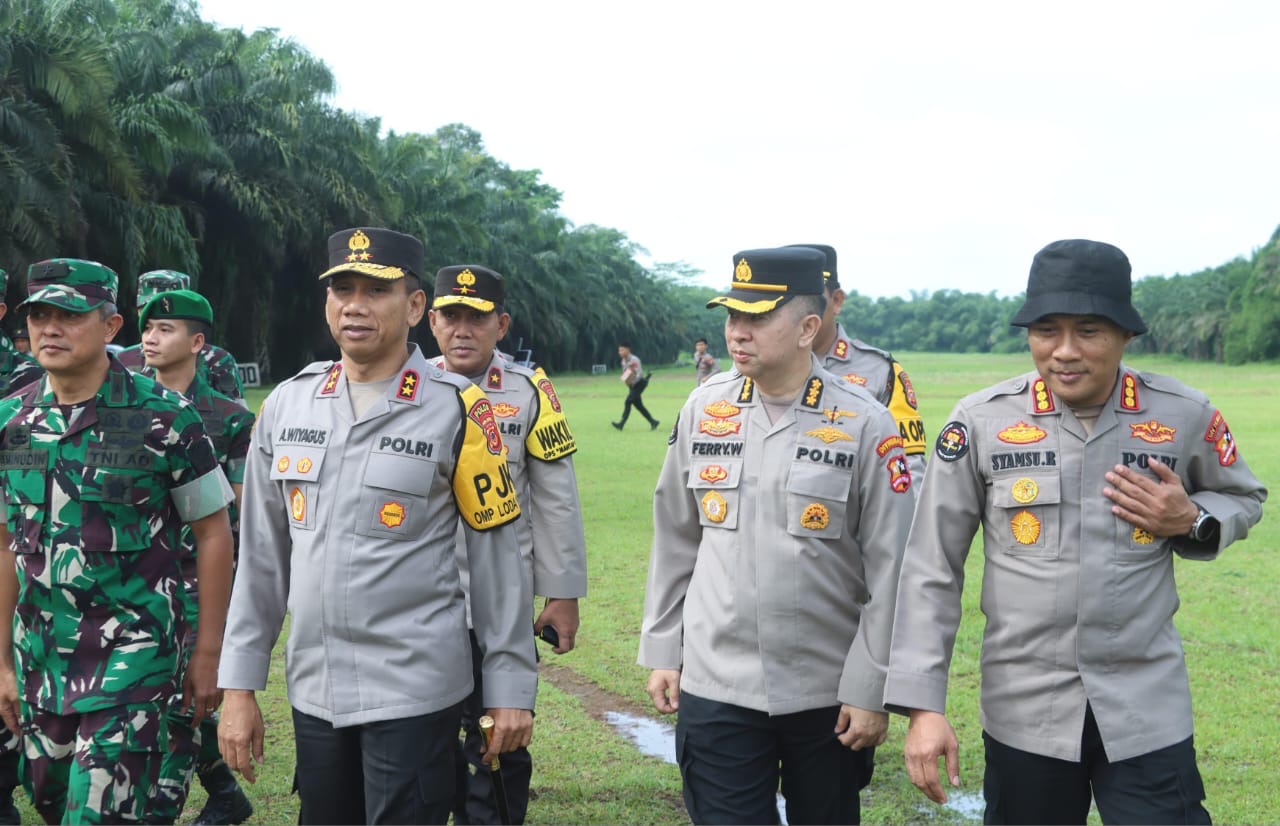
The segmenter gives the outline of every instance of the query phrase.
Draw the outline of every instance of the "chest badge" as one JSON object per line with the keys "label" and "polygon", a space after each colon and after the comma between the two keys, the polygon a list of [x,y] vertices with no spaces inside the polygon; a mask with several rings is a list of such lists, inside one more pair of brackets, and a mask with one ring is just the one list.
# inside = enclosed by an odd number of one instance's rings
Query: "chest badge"
{"label": "chest badge", "polygon": [[700,479],[709,483],[714,484],[724,480],[728,478],[728,473],[724,467],[719,465],[708,465],[702,469],[699,475]]}
{"label": "chest badge", "polygon": [[282,455],[277,462],[277,468],[278,472],[283,473],[289,469],[290,465],[290,458],[286,455]]}
{"label": "chest badge", "polygon": [[724,522],[728,514],[728,505],[726,499],[718,492],[713,490],[706,493],[701,500],[701,507],[707,519],[711,522],[719,524]]}
{"label": "chest badge", "polygon": [[1037,499],[1039,491],[1037,483],[1032,479],[1024,477],[1019,479],[1014,482],[1011,488],[1011,494],[1013,499],[1020,504],[1029,504]]}
{"label": "chest badge", "polygon": [[1044,440],[1047,436],[1047,432],[1038,427],[1019,420],[1018,422],[998,432],[997,437],[1000,441],[1012,444],[1022,445],[1035,443]]}
{"label": "chest badge", "polygon": [[1135,544],[1145,545],[1152,544],[1155,540],[1155,536],[1151,533],[1139,527],[1134,527],[1132,534],[1132,539]]}
{"label": "chest badge", "polygon": [[307,474],[313,468],[313,463],[311,459],[306,456],[297,463],[297,471],[302,474]]}
{"label": "chest badge", "polygon": [[740,432],[742,422],[738,421],[732,421],[721,418],[699,420],[699,432],[716,437],[721,437]]}
{"label": "chest badge", "polygon": [[827,444],[831,444],[837,441],[854,441],[852,436],[834,427],[828,425],[824,427],[808,431],[804,435],[816,437]]}
{"label": "chest badge", "polygon": [[827,508],[820,503],[812,503],[805,508],[801,516],[801,526],[807,529],[816,531],[826,529],[829,524],[829,512]]}
{"label": "chest badge", "polygon": [[1027,510],[1023,510],[1012,517],[1010,524],[1014,538],[1019,544],[1028,545],[1034,544],[1039,540],[1041,533],[1041,522],[1036,516]]}
{"label": "chest badge", "polygon": [[868,382],[866,378],[855,373],[847,373],[842,377],[845,381],[851,384],[859,386],[866,386]]}
{"label": "chest badge", "polygon": [[306,514],[306,499],[305,495],[299,487],[294,487],[290,493],[290,510],[293,520],[297,522],[304,522]]}
{"label": "chest badge", "polygon": [[515,416],[520,412],[520,407],[512,405],[506,402],[500,402],[493,406],[493,411],[496,416],[500,418],[510,418]]}
{"label": "chest badge", "polygon": [[1132,438],[1137,438],[1149,443],[1156,444],[1175,441],[1176,428],[1162,424],[1154,419],[1148,421],[1130,425]]}
{"label": "chest badge", "polygon": [[396,528],[403,524],[405,517],[405,508],[400,502],[390,501],[383,504],[380,509],[378,515],[380,523],[388,528]]}
{"label": "chest badge", "polygon": [[704,412],[709,416],[722,419],[736,416],[741,413],[741,408],[723,399],[714,402],[704,407]]}

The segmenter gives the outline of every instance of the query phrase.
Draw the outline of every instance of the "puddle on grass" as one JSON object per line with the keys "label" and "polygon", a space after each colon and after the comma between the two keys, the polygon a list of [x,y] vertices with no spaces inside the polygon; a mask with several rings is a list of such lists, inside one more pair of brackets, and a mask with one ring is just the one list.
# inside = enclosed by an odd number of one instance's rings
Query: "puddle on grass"
{"label": "puddle on grass", "polygon": [[[644,717],[622,712],[610,711],[604,713],[604,719],[616,731],[631,742],[642,754],[660,759],[671,764],[676,764],[675,745],[675,726]],[[784,798],[778,793],[777,804],[781,825],[787,826]]]}
{"label": "puddle on grass", "polygon": [[623,712],[609,711],[604,714],[605,721],[619,733],[626,738],[643,754],[660,759],[672,764],[676,764],[675,747],[675,730],[673,725],[662,723],[652,719]]}
{"label": "puddle on grass", "polygon": [[[948,789],[948,801],[941,807],[950,811],[977,822],[982,822],[985,811],[985,798],[981,792],[959,792]],[[934,804],[925,802],[923,808],[934,809]]]}

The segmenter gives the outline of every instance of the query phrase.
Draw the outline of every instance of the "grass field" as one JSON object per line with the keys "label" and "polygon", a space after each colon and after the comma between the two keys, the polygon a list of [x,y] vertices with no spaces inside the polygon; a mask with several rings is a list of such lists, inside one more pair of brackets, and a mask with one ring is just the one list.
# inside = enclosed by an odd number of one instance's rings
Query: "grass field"
{"label": "grass field", "polygon": [[[543,680],[533,749],[536,766],[529,823],[670,823],[684,821],[677,768],[641,754],[597,717],[603,705],[633,710],[650,706],[642,688],[647,674],[635,662],[651,533],[651,493],[666,447],[666,433],[693,383],[691,369],[656,371],[644,400],[663,425],[654,433],[636,416],[622,434],[609,427],[621,410],[624,391],[615,374],[556,378],[580,446],[577,463],[589,548],[590,595],[582,604],[583,625],[575,651],[560,658],[541,648],[553,664],[556,684],[577,686],[564,691]],[[1275,584],[1280,573],[1280,524],[1273,514],[1248,538],[1211,563],[1177,563],[1183,605],[1178,617],[1191,671],[1200,766],[1207,784],[1209,812],[1221,823],[1280,823],[1280,795],[1269,785],[1280,759],[1280,725],[1274,712],[1276,675],[1280,673],[1280,615]],[[1280,478],[1280,454],[1275,425],[1280,404],[1280,364],[1234,367],[1142,357],[1129,362],[1140,368],[1173,374],[1208,393],[1226,415],[1243,455],[1258,476],[1273,487]],[[977,696],[981,616],[976,605],[981,573],[980,553],[970,556],[964,615],[953,664],[949,712],[961,742],[963,794],[981,796],[982,761]],[[1030,368],[1028,356],[898,354],[912,376],[931,438],[944,423],[952,403],[964,394]],[[296,823],[296,800],[289,794],[293,757],[282,661],[280,656],[263,704],[268,720],[267,762],[250,794],[257,807],[254,823]],[[864,822],[973,822],[973,814],[930,805],[909,783],[902,768],[901,747],[905,723],[898,717],[878,753],[876,777],[864,796]],[[186,820],[203,804],[203,793],[194,789]],[[261,391],[250,397],[255,410]]]}

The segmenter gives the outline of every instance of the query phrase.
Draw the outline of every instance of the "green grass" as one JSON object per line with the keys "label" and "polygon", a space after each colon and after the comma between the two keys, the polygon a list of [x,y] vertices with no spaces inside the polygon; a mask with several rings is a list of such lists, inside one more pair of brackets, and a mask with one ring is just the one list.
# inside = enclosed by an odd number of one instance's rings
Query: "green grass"
{"label": "green grass", "polygon": [[[1177,563],[1182,605],[1178,620],[1191,670],[1199,761],[1208,792],[1207,806],[1218,823],[1280,822],[1280,795],[1270,788],[1273,767],[1280,762],[1280,725],[1274,712],[1276,675],[1280,673],[1280,612],[1274,584],[1280,576],[1280,524],[1273,515],[1213,563]],[[575,652],[553,659],[612,694],[649,705],[643,687],[647,673],[635,663],[651,534],[651,494],[666,448],[666,435],[693,382],[692,369],[656,371],[644,401],[663,425],[654,433],[636,416],[621,434],[609,426],[620,414],[625,393],[614,372],[604,376],[571,375],[555,378],[581,448],[576,458],[589,550],[590,594],[582,604],[582,627]],[[656,759],[641,756],[607,726],[586,715],[578,700],[543,682],[533,748],[536,766],[529,823],[669,823],[680,821],[678,770]],[[1280,479],[1280,453],[1274,426],[1280,404],[1280,364],[1233,367],[1137,356],[1130,365],[1176,376],[1207,393],[1223,411],[1238,440],[1241,454],[1265,483]],[[962,792],[981,795],[982,760],[977,694],[981,616],[978,609],[982,555],[974,553],[969,560],[964,616],[953,661],[949,714],[961,742]],[[930,438],[942,427],[954,402],[964,394],[1031,368],[1028,356],[899,354],[915,385]],[[296,800],[289,793],[294,757],[280,650],[268,690],[262,697],[268,728],[267,761],[250,793],[257,808],[254,823],[296,823]],[[887,743],[878,750],[876,776],[863,798],[865,822],[970,822],[965,816],[929,804],[907,781],[900,756],[905,723],[895,717]],[[203,793],[194,788],[185,820],[203,805]],[[256,409],[264,391],[250,391],[250,406]]]}

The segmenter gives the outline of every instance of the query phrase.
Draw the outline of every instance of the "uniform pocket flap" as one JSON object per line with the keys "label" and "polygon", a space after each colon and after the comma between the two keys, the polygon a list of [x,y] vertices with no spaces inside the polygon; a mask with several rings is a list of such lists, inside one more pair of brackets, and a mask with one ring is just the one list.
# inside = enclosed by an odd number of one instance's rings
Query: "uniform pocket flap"
{"label": "uniform pocket flap", "polygon": [[417,458],[386,453],[372,453],[369,457],[364,476],[364,485],[414,495],[423,496],[429,493],[436,466],[434,462]]}
{"label": "uniform pocket flap", "polygon": [[327,449],[321,447],[294,445],[277,445],[274,456],[269,478],[273,480],[300,480],[313,481],[318,480]]}
{"label": "uniform pocket flap", "polygon": [[852,472],[822,464],[792,463],[786,489],[788,493],[836,501],[847,501],[852,478]]}

